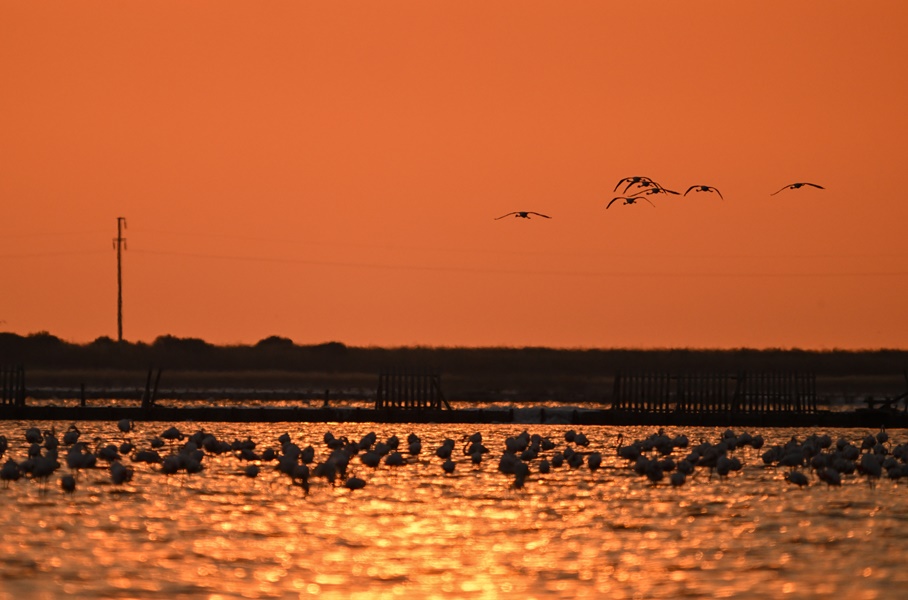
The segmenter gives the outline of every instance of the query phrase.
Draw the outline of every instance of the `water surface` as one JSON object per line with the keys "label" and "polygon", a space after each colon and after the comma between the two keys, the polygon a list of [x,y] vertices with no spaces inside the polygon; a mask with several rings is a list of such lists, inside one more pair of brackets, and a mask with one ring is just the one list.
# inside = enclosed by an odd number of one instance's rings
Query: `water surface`
{"label": "water surface", "polygon": [[[136,470],[132,482],[114,486],[105,463],[77,474],[77,489],[70,495],[61,490],[60,477],[68,472],[61,447],[61,467],[46,483],[24,478],[0,488],[0,600],[28,598],[290,598],[315,597],[390,598],[633,598],[898,597],[908,586],[903,560],[908,554],[908,481],[846,476],[841,487],[829,487],[813,478],[803,490],[784,481],[787,468],[764,467],[759,451],[749,447],[733,451],[745,467],[723,479],[702,468],[680,488],[648,482],[615,453],[617,433],[633,440],[654,433],[651,428],[573,427],[590,437],[589,451],[603,452],[602,469],[561,467],[540,475],[536,459],[522,490],[497,468],[506,438],[527,429],[558,442],[555,451],[565,449],[565,425],[287,424],[175,423],[186,434],[202,428],[229,442],[250,437],[258,443],[256,451],[280,447],[277,438],[286,431],[299,446],[313,445],[317,461],[326,459],[325,431],[354,440],[373,430],[381,440],[396,433],[406,457],[406,436],[413,431],[421,437],[423,449],[404,466],[370,469],[354,457],[349,470],[367,481],[365,489],[352,491],[312,476],[308,493],[274,468],[275,461],[259,461],[261,472],[255,479],[242,475],[247,464],[232,453],[205,456],[201,473],[164,475],[158,465],[121,461]],[[129,439],[141,449],[171,424],[139,423],[127,437],[113,423],[84,422],[77,425],[92,446]],[[53,428],[59,438],[70,424],[6,422],[0,425],[11,446],[3,458],[26,459],[25,427]],[[462,437],[479,430],[491,452],[478,468],[460,450]],[[434,452],[446,436],[458,441],[454,474],[445,474]],[[818,432],[789,429],[761,430],[767,446]],[[716,442],[723,430],[688,428],[666,432]],[[834,430],[827,433],[859,444],[867,430]],[[904,431],[889,431],[893,444],[908,442]],[[675,450],[676,461],[687,452]]]}

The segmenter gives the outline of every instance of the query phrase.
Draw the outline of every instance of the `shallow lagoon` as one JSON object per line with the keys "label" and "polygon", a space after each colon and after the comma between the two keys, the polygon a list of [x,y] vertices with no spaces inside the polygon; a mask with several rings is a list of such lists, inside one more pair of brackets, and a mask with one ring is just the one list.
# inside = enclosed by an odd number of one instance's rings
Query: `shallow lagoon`
{"label": "shallow lagoon", "polygon": [[[312,476],[308,495],[265,460],[256,479],[242,475],[247,464],[232,453],[205,456],[201,473],[164,476],[159,465],[122,461],[136,470],[131,483],[114,486],[106,466],[77,473],[77,489],[70,496],[59,488],[65,465],[44,486],[25,477],[0,489],[0,599],[75,597],[90,598],[274,598],[325,597],[524,598],[833,597],[872,598],[902,594],[908,582],[902,559],[908,555],[908,481],[845,476],[842,487],[829,487],[813,477],[803,490],[785,481],[786,468],[764,466],[759,451],[749,447],[734,450],[744,468],[723,479],[702,468],[680,488],[672,488],[666,479],[654,486],[615,453],[617,433],[632,441],[654,433],[651,428],[577,427],[603,455],[602,469],[561,467],[540,475],[536,459],[522,490],[497,468],[506,438],[527,429],[558,442],[544,457],[565,448],[566,425],[247,424],[175,423],[186,434],[203,429],[226,441],[251,437],[261,450],[280,447],[277,438],[285,432],[300,446],[313,445],[317,461],[326,457],[325,431],[354,440],[373,430],[380,440],[397,434],[406,457],[405,438],[411,431],[422,438],[422,452],[400,467],[368,468],[354,457],[349,470],[366,481],[365,489],[352,491]],[[141,423],[126,437],[111,422],[82,422],[82,440],[93,446],[130,439],[140,449],[171,424]],[[21,462],[26,455],[25,427],[54,428],[60,438],[70,423],[0,422],[0,433],[10,440],[8,455]],[[478,468],[460,450],[461,437],[479,430],[491,452]],[[445,474],[434,452],[446,436],[458,441],[454,474]],[[760,430],[768,445],[823,432],[787,429]],[[666,433],[717,442],[723,430],[688,428]],[[825,431],[858,444],[870,430]],[[906,431],[889,431],[893,444],[908,442]]]}

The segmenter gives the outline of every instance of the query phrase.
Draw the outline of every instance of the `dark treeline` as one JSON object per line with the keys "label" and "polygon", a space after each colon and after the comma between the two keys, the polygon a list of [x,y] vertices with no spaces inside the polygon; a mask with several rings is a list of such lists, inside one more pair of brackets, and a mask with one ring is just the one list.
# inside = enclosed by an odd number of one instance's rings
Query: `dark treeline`
{"label": "dark treeline", "polygon": [[199,339],[161,335],[153,343],[119,342],[103,336],[87,344],[73,344],[44,332],[25,336],[0,332],[0,365],[24,365],[27,369],[110,370],[144,370],[153,366],[172,371],[283,371],[305,373],[376,373],[387,368],[436,369],[448,375],[478,377],[514,374],[541,376],[548,374],[571,377],[599,377],[612,375],[620,371],[723,372],[789,370],[813,372],[820,376],[855,375],[899,375],[908,367],[908,350],[818,351],[791,349],[738,349],[726,350],[690,349],[596,349],[413,347],[392,348],[352,347],[336,342],[313,345],[297,345],[287,338],[272,335],[253,345],[216,346]]}

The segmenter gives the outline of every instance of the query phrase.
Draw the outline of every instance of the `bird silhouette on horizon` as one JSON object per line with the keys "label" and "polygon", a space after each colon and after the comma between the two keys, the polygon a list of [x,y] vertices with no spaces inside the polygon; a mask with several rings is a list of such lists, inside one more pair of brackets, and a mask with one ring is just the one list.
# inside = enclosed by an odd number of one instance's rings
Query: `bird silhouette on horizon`
{"label": "bird silhouette on horizon", "polygon": [[702,192],[714,192],[718,194],[720,198],[724,200],[724,198],[721,193],[718,189],[712,186],[706,185],[691,185],[683,195],[686,196],[689,192],[693,191]]}
{"label": "bird silhouette on horizon", "polygon": [[798,182],[787,185],[783,187],[777,191],[770,194],[771,195],[775,195],[782,191],[786,189],[798,189],[804,186],[811,186],[820,189],[825,189],[824,187],[817,184],[806,182]]}
{"label": "bird silhouette on horizon", "polygon": [[522,218],[529,219],[531,215],[536,215],[545,218],[550,219],[551,217],[547,215],[541,213],[530,211],[514,211],[501,216],[494,219],[494,220],[498,220],[513,215],[517,218]]}

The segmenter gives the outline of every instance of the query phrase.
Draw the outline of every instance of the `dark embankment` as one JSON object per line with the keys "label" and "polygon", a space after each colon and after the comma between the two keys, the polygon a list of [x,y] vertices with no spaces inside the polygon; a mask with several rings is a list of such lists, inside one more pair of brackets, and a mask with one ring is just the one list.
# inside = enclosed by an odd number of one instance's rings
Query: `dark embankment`
{"label": "dark embankment", "polygon": [[675,373],[793,371],[816,374],[818,396],[896,395],[905,391],[908,350],[847,351],[765,350],[615,349],[566,350],[542,348],[441,348],[419,347],[393,348],[349,347],[337,342],[315,345],[296,345],[289,339],[273,336],[252,345],[216,346],[199,339],[160,336],[152,344],[115,341],[104,336],[88,344],[72,344],[46,333],[23,336],[0,332],[0,365],[24,365],[29,393],[38,398],[43,390],[58,396],[71,389],[75,394],[82,385],[90,397],[131,396],[144,387],[149,368],[162,369],[161,390],[186,396],[229,397],[320,397],[327,389],[334,398],[368,398],[375,388],[378,372],[384,369],[427,369],[440,372],[445,396],[452,401],[608,402],[615,372],[646,371]]}

